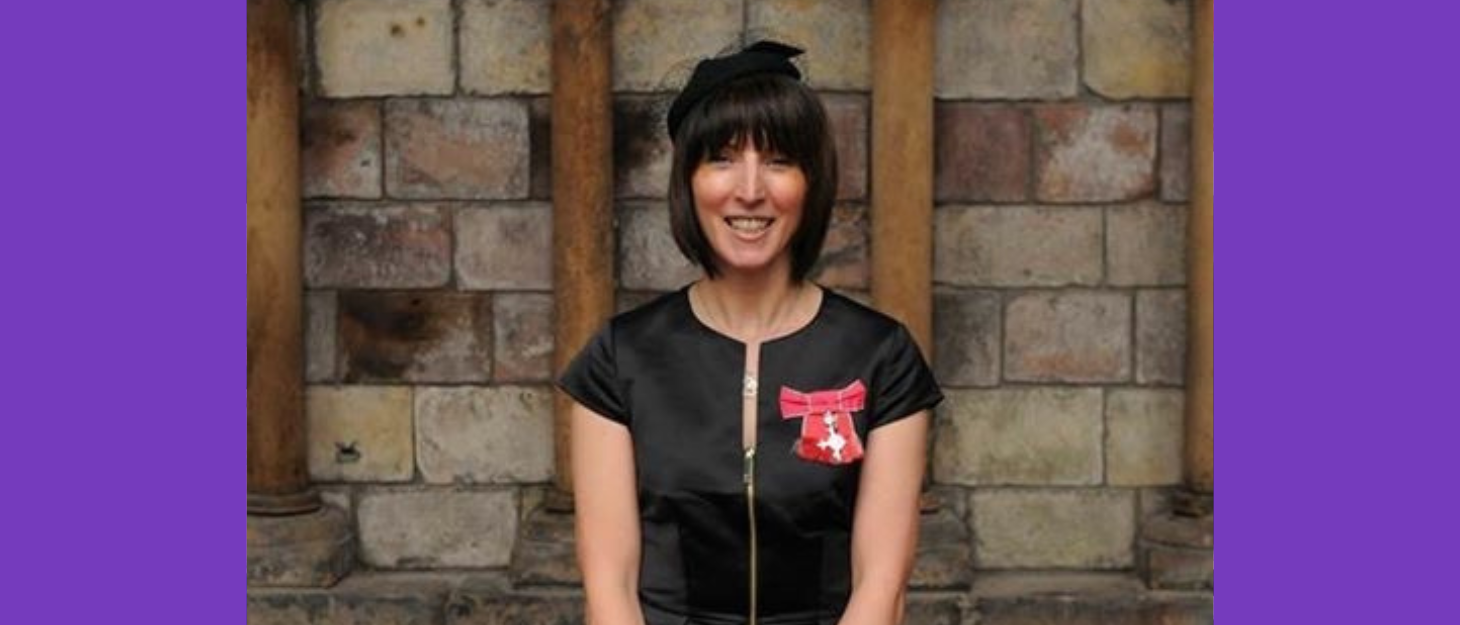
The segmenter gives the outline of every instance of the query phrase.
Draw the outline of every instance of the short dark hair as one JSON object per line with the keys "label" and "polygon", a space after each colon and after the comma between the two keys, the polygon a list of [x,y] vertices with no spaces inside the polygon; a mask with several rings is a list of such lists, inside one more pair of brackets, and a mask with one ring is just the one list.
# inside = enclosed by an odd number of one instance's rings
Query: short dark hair
{"label": "short dark hair", "polygon": [[682,254],[713,278],[719,275],[713,252],[699,224],[692,189],[692,178],[700,163],[727,147],[738,147],[748,139],[760,150],[778,153],[794,161],[806,176],[807,188],[800,225],[790,240],[793,282],[803,280],[818,260],[830,221],[837,190],[837,168],[835,146],[824,107],[819,98],[807,85],[785,75],[755,74],[732,80],[694,106],[685,116],[672,140],[674,147],[668,196],[673,237]]}

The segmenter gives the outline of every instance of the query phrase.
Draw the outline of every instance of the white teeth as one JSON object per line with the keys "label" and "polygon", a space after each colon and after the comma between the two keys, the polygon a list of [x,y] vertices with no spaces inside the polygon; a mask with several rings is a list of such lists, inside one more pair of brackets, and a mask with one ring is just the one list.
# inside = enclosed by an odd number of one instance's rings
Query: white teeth
{"label": "white teeth", "polygon": [[737,217],[732,218],[726,218],[726,221],[731,228],[738,231],[752,233],[761,231],[769,227],[773,220],[769,218]]}

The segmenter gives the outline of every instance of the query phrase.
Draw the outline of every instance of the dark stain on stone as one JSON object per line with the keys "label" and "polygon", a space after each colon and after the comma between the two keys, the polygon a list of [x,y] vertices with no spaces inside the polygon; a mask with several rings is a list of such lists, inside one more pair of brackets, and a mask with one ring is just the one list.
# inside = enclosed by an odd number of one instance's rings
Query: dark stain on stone
{"label": "dark stain on stone", "polygon": [[424,27],[426,23],[424,18],[421,16],[417,16],[415,20],[415,25],[419,28]]}
{"label": "dark stain on stone", "polygon": [[309,150],[321,147],[338,147],[347,145],[360,139],[358,133],[344,120],[340,114],[327,108],[319,109],[312,107],[306,115],[301,139],[302,149]]}
{"label": "dark stain on stone", "polygon": [[399,38],[404,35],[404,29],[400,24],[396,23],[392,23],[389,28],[390,36]]}
{"label": "dark stain on stone", "polygon": [[660,140],[661,121],[656,108],[650,102],[633,100],[620,100],[613,108],[613,153],[615,173],[615,187],[622,188],[626,185],[628,173],[642,167],[653,159]]}
{"label": "dark stain on stone", "polygon": [[551,108],[550,99],[546,97],[538,97],[531,102],[529,110],[529,135],[530,199],[551,199],[552,180],[551,175]]}
{"label": "dark stain on stone", "polygon": [[418,295],[397,293],[345,292],[339,295],[341,346],[346,366],[344,381],[377,380],[400,380],[408,368],[414,363],[417,351],[440,337],[442,329],[436,321],[438,316],[431,300]]}

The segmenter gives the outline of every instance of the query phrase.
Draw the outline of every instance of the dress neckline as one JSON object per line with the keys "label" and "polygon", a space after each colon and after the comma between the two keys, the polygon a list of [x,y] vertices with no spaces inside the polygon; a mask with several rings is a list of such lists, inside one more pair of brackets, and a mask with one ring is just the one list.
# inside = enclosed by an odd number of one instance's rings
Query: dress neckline
{"label": "dress neckline", "polygon": [[[828,301],[833,295],[830,290],[818,284],[807,281],[811,285],[819,290],[821,295],[815,312],[806,323],[784,334],[761,342],[761,348],[794,338],[807,332],[818,324],[825,312],[828,305]],[[713,328],[696,314],[689,298],[689,289],[692,283],[682,287],[678,292],[679,303],[683,308],[685,314],[690,318],[692,323],[704,333],[723,341],[729,342],[739,346],[744,347],[746,343]]]}

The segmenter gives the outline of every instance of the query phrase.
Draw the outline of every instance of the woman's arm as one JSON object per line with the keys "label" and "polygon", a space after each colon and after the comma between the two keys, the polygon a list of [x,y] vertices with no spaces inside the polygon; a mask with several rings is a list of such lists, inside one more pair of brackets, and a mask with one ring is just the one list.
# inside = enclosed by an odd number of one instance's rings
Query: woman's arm
{"label": "woman's arm", "polygon": [[571,459],[576,520],[576,551],[585,589],[587,622],[591,625],[643,625],[643,618],[637,595],[641,544],[632,445],[628,429],[575,402],[571,412]]}
{"label": "woman's arm", "polygon": [[852,549],[852,592],[848,606],[840,621],[841,625],[895,625],[902,622],[907,584],[913,567],[919,526],[919,501],[926,454],[926,438],[929,425],[928,411],[920,411],[914,415],[875,429],[870,433],[861,476],[853,526]]}

